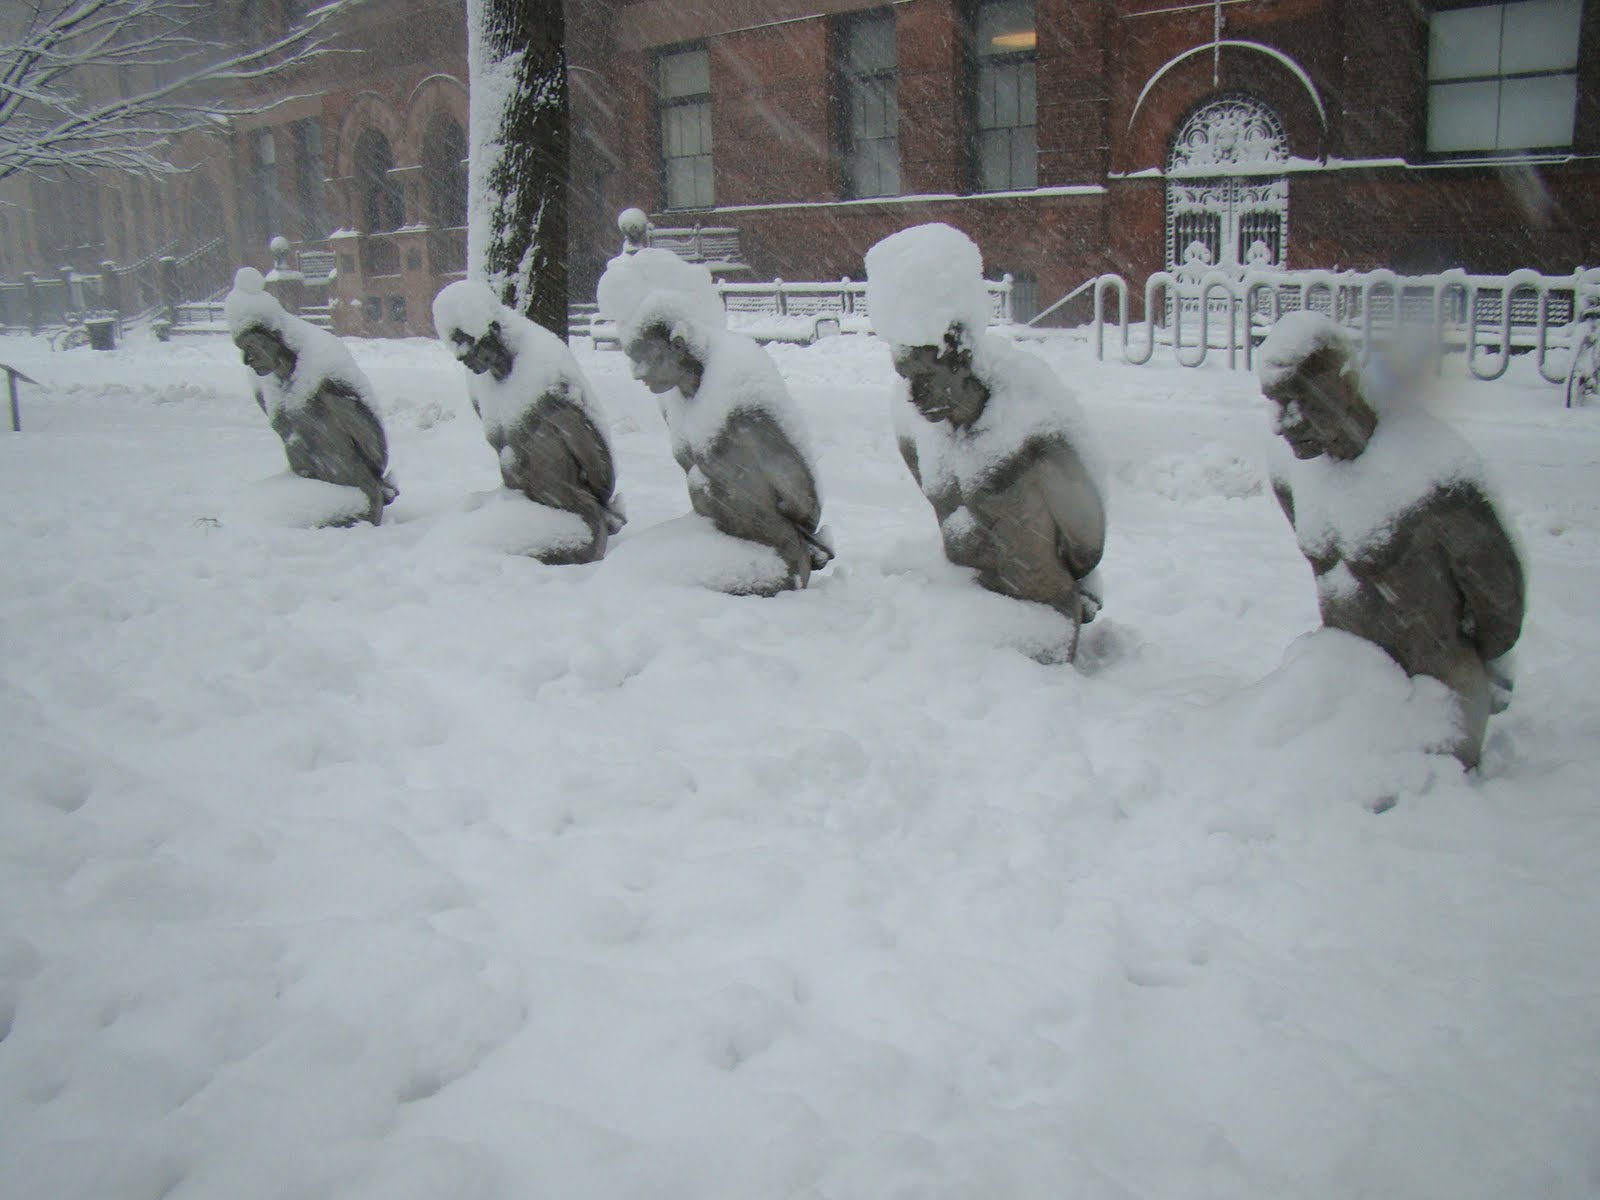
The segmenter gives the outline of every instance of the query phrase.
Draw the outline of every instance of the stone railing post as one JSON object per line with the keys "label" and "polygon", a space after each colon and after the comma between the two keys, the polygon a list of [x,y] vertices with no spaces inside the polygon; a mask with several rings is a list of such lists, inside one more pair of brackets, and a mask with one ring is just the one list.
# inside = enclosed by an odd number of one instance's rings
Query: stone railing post
{"label": "stone railing post", "polygon": [[159,282],[161,302],[166,318],[170,325],[177,325],[177,311],[181,298],[179,279],[178,264],[175,257],[168,255],[159,258]]}
{"label": "stone railing post", "polygon": [[74,312],[81,312],[83,308],[82,292],[81,285],[76,278],[74,270],[69,266],[61,266],[58,271],[63,284],[64,306],[64,317]]}
{"label": "stone railing post", "polygon": [[302,310],[304,285],[302,273],[293,267],[290,261],[290,243],[280,235],[272,238],[269,245],[273,266],[265,278],[266,290],[275,297],[287,312],[299,314]]}
{"label": "stone railing post", "polygon": [[102,300],[106,309],[120,320],[126,315],[123,305],[121,291],[121,282],[114,263],[108,260],[100,264],[102,283]]}

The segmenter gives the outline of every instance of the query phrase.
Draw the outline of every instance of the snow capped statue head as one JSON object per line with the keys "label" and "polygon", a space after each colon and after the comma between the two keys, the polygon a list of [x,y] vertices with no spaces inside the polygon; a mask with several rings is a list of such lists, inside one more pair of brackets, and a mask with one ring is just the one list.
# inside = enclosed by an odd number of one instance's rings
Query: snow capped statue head
{"label": "snow capped statue head", "polygon": [[292,336],[291,323],[298,323],[265,288],[264,276],[253,267],[242,267],[236,272],[234,286],[225,299],[224,315],[234,342],[239,347],[246,365],[260,377],[273,376],[284,382],[292,374],[298,359],[298,338]]}
{"label": "snow capped statue head", "polygon": [[987,327],[992,304],[982,276],[983,262],[977,245],[961,231],[939,222],[907,228],[878,242],[866,254],[868,311],[876,335],[895,346],[941,346],[952,332],[956,342],[970,349]]}
{"label": "snow capped statue head", "polygon": [[439,337],[450,344],[454,333],[464,333],[471,340],[476,340],[488,332],[491,325],[501,321],[504,307],[488,284],[479,280],[460,280],[445,287],[435,297],[432,308],[435,326]]}
{"label": "snow capped statue head", "polygon": [[242,333],[252,328],[261,328],[280,333],[287,314],[275,297],[266,292],[264,275],[254,268],[246,266],[236,272],[233,287],[224,301],[224,315],[230,331],[236,341]]}
{"label": "snow capped statue head", "polygon": [[1353,344],[1347,332],[1329,318],[1310,311],[1296,311],[1279,320],[1260,349],[1257,370],[1263,393],[1275,403],[1274,431],[1284,438],[1297,459],[1310,459],[1325,455],[1346,461],[1362,454],[1377,424],[1377,414],[1365,396]]}
{"label": "snow capped statue head", "polygon": [[1354,362],[1354,348],[1348,333],[1330,318],[1312,310],[1300,310],[1285,315],[1277,321],[1257,353],[1257,376],[1263,388],[1270,388],[1300,369],[1307,360],[1318,354],[1336,355],[1346,362]]}
{"label": "snow capped statue head", "polygon": [[292,408],[308,400],[322,383],[332,380],[343,384],[375,409],[370,382],[357,366],[341,338],[286,311],[266,289],[263,275],[252,267],[238,269],[233,288],[224,301],[224,317],[247,366],[259,377],[273,405]]}
{"label": "snow capped statue head", "polygon": [[690,263],[662,248],[643,248],[632,254],[612,259],[597,286],[597,300],[601,315],[616,322],[625,345],[647,327],[663,326],[669,334],[686,322],[715,329],[726,327],[726,316],[718,290],[707,267]]}
{"label": "snow capped statue head", "polygon": [[513,353],[507,341],[508,327],[513,324],[515,315],[502,304],[488,284],[478,280],[461,280],[447,286],[438,293],[433,304],[433,316],[438,337],[455,356],[476,375],[488,374],[501,383],[509,377],[514,365]]}

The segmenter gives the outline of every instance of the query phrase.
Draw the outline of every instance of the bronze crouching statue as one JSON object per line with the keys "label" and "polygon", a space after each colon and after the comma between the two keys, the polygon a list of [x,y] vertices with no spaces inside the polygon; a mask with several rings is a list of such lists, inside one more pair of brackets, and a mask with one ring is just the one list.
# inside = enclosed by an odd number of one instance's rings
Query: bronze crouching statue
{"label": "bronze crouching statue", "polygon": [[1316,579],[1322,622],[1380,645],[1408,674],[1434,677],[1449,687],[1458,701],[1459,735],[1448,748],[1468,769],[1479,761],[1489,714],[1504,707],[1510,679],[1501,660],[1518,640],[1525,611],[1524,574],[1515,546],[1490,496],[1478,458],[1455,434],[1404,396],[1389,397],[1380,406],[1369,397],[1345,333],[1324,317],[1301,313],[1282,319],[1263,346],[1258,371],[1264,394],[1275,404],[1275,429],[1287,451],[1273,462],[1273,489]]}

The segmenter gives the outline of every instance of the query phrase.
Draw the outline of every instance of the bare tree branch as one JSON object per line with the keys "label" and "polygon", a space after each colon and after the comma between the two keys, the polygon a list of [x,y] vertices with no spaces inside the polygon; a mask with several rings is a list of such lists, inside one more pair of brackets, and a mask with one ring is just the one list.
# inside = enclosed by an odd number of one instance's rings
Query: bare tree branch
{"label": "bare tree branch", "polygon": [[222,131],[230,119],[264,111],[276,104],[255,94],[252,84],[334,51],[335,20],[363,0],[327,0],[290,27],[242,48],[227,45],[217,28],[226,6],[187,0],[13,0],[0,20],[0,181],[19,174],[52,173],[62,168],[107,168],[156,176],[177,171],[165,155],[173,140],[187,133]]}

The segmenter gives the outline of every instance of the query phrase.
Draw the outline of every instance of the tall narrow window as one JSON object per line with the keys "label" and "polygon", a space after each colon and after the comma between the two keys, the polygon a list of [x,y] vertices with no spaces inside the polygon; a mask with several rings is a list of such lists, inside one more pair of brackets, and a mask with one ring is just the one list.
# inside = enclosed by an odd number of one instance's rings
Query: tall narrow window
{"label": "tall narrow window", "polygon": [[1582,0],[1524,0],[1518,3],[1485,5],[1435,12],[1430,18],[1428,150],[1436,152],[1554,149],[1570,147],[1573,139]]}
{"label": "tall narrow window", "polygon": [[1033,0],[980,0],[975,13],[974,34],[975,139],[976,185],[981,192],[1037,187],[1036,88],[1036,27]]}
{"label": "tall narrow window", "polygon": [[252,169],[254,190],[256,195],[257,239],[263,245],[283,232],[279,227],[280,218],[275,145],[272,129],[259,129],[252,134]]}
{"label": "tall narrow window", "polygon": [[842,30],[844,169],[846,192],[853,197],[891,196],[900,192],[896,74],[895,16],[892,10],[885,10],[849,21]]}
{"label": "tall narrow window", "polygon": [[714,202],[709,54],[704,48],[665,54],[658,59],[658,88],[663,180],[668,208],[710,207]]}
{"label": "tall narrow window", "polygon": [[320,118],[308,118],[296,122],[293,127],[295,150],[295,188],[301,238],[307,241],[321,240],[328,234],[325,194],[325,181]]}
{"label": "tall narrow window", "polygon": [[447,113],[437,111],[426,126],[422,151],[422,162],[426,184],[429,223],[436,228],[458,228],[466,225],[468,192],[467,165],[468,148],[465,134],[460,123]]}
{"label": "tall narrow window", "polygon": [[390,174],[394,165],[391,143],[380,131],[368,128],[357,139],[355,154],[355,171],[361,232],[369,234],[397,229],[402,221],[403,199],[398,185]]}

